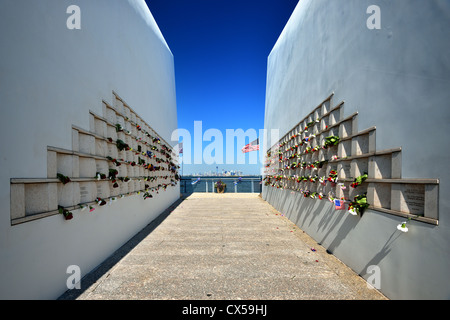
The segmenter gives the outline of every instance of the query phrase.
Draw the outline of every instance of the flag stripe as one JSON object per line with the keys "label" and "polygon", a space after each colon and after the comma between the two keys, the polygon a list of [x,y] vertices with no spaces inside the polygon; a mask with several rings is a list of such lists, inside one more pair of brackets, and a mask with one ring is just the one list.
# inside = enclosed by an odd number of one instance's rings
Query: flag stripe
{"label": "flag stripe", "polygon": [[254,151],[260,150],[259,147],[259,138],[257,139],[249,144],[248,144],[242,148],[242,152],[245,153],[251,152]]}

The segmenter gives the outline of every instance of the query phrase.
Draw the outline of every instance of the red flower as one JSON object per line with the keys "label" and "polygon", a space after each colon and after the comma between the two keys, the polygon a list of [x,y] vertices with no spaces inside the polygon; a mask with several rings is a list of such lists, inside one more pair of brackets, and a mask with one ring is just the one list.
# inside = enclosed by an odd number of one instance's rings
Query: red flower
{"label": "red flower", "polygon": [[71,220],[73,217],[72,213],[71,212],[67,212],[69,213],[64,214],[65,219],[67,220]]}
{"label": "red flower", "polygon": [[100,198],[96,198],[96,202],[97,202],[99,206],[103,206],[106,205],[106,201]]}
{"label": "red flower", "polygon": [[72,213],[66,209],[61,206],[58,206],[58,209],[59,213],[63,215],[66,221],[67,220],[71,220],[73,217]]}

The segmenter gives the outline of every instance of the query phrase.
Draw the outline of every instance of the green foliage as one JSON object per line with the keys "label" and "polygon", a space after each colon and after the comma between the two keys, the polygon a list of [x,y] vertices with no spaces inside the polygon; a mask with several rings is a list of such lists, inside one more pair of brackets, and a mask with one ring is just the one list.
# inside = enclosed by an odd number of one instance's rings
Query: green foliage
{"label": "green foliage", "polygon": [[352,208],[353,208],[361,215],[363,214],[365,210],[369,207],[369,204],[367,202],[367,198],[366,193],[365,193],[355,197],[353,201],[351,202],[349,207]]}
{"label": "green foliage", "polygon": [[325,138],[324,148],[327,148],[338,145],[340,141],[340,138],[337,136],[330,136]]}

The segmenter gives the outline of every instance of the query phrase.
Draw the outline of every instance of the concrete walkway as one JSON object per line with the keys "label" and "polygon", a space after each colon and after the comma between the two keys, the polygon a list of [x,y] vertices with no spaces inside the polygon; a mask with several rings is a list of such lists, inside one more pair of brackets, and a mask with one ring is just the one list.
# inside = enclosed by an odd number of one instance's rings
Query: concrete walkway
{"label": "concrete walkway", "polygon": [[323,248],[256,194],[204,194],[196,193],[175,204],[122,248],[96,270],[82,280],[82,290],[71,290],[59,299],[100,300],[240,300],[315,300],[319,299],[348,300],[353,299],[376,300],[387,299],[377,291],[368,289],[365,281]]}

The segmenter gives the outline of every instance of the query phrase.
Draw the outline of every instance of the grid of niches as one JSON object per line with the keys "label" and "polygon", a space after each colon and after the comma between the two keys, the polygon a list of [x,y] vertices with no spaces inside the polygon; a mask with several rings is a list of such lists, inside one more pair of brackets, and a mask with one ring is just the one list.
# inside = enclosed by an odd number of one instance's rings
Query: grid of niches
{"label": "grid of niches", "polygon": [[[47,179],[11,179],[11,221],[13,225],[57,214],[59,206],[71,211],[84,207],[97,204],[96,199],[108,200],[148,192],[157,192],[168,187],[176,185],[178,180],[178,166],[175,153],[171,147],[114,92],[114,106],[103,101],[103,117],[90,111],[89,117],[90,129],[86,130],[72,125],[72,150],[48,147],[47,154]],[[71,179],[70,183],[64,184],[58,178],[58,174]],[[119,141],[126,144],[127,148],[119,150],[118,145]],[[110,170],[116,173],[115,178],[111,178]]]}
{"label": "grid of niches", "polygon": [[[307,197],[333,198],[351,201],[360,194],[366,194],[371,209],[402,216],[433,224],[438,224],[438,203],[439,179],[401,179],[401,148],[385,150],[376,150],[376,126],[358,132],[358,112],[344,117],[344,101],[333,107],[332,94],[304,118],[272,147],[268,152],[265,174],[265,185],[300,192]],[[339,137],[337,145],[325,147],[325,143],[329,137]],[[367,178],[355,188],[351,186],[363,175]],[[334,173],[338,179],[327,180]]]}

